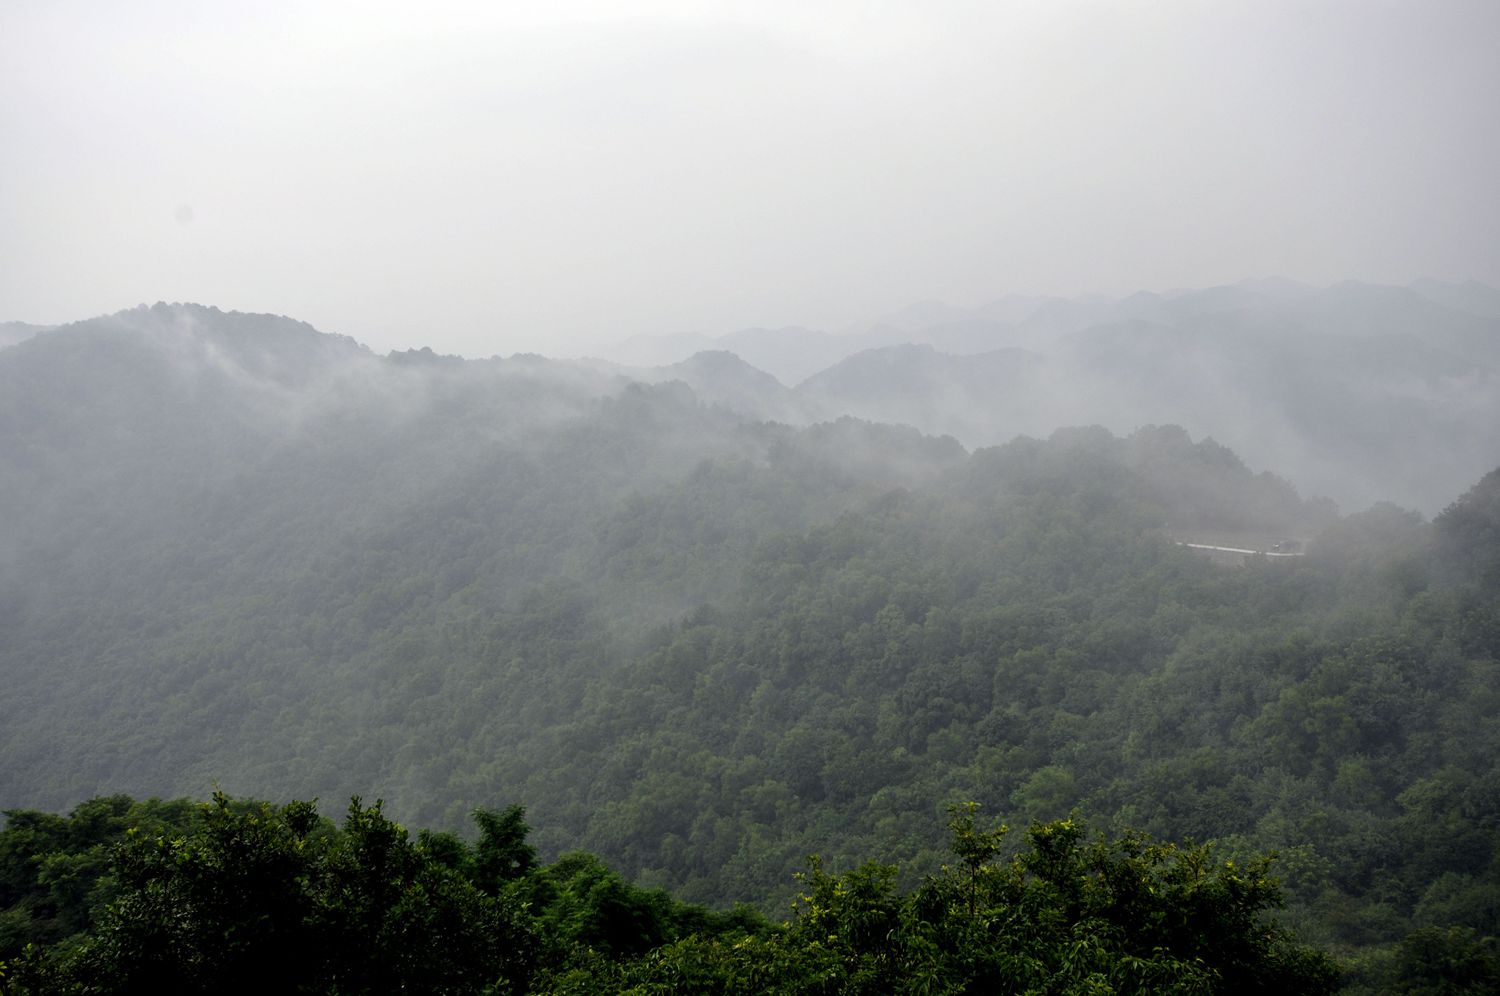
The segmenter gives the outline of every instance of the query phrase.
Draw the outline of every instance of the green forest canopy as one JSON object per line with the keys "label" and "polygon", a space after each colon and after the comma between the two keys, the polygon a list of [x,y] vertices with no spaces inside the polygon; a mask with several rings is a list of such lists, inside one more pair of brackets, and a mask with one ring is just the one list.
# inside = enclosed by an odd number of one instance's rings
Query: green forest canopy
{"label": "green forest canopy", "polygon": [[99,798],[65,818],[13,811],[0,838],[0,902],[8,904],[0,940],[11,960],[0,964],[0,987],[18,993],[281,991],[319,993],[917,993],[1317,993],[1330,991],[1339,971],[1327,956],[1296,943],[1265,914],[1281,901],[1264,859],[1239,867],[1201,847],[1179,849],[1130,834],[1118,840],[1093,839],[1073,820],[1033,825],[1019,854],[1000,857],[1007,828],[982,826],[973,804],[950,807],[951,864],[904,895],[895,888],[896,868],[869,864],[837,876],[810,858],[790,920],[775,924],[747,908],[720,915],[632,885],[584,852],[539,865],[520,809],[476,811],[479,836],[473,846],[448,833],[409,833],[356,798],[338,829],[303,802],[278,808],[216,796],[208,806]]}
{"label": "green forest canopy", "polygon": [[[8,683],[0,708],[0,803],[13,810],[65,809],[98,794],[204,795],[213,784],[252,798],[385,797],[397,819],[451,833],[476,809],[523,801],[543,860],[585,848],[628,881],[716,909],[738,900],[776,911],[798,892],[790,876],[814,852],[832,868],[894,865],[893,895],[910,896],[947,861],[943,803],[970,798],[1017,827],[1075,817],[1116,841],[1137,830],[1164,841],[1216,841],[1216,855],[1242,866],[1274,850],[1296,935],[1356,964],[1489,948],[1500,929],[1498,474],[1489,474],[1433,522],[1388,505],[1345,517],[1177,427],[1146,427],[1124,437],[1085,427],[969,453],[951,440],[847,419],[802,429],[743,420],[675,385],[598,388],[591,375],[534,362],[483,365],[415,358],[387,367],[296,329],[238,367],[163,367],[152,350],[109,339],[112,350],[0,362],[0,499],[15,513],[0,525],[0,657]],[[1201,537],[1304,541],[1306,556],[1221,566],[1174,542]]]}

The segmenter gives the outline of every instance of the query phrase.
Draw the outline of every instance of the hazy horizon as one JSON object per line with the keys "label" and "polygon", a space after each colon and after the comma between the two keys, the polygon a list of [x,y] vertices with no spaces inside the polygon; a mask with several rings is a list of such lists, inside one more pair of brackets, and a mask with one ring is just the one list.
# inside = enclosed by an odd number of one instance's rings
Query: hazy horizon
{"label": "hazy horizon", "polygon": [[1012,293],[1071,296],[1218,285],[1274,275],[1322,286],[1348,279],[1403,285],[1421,278],[1500,284],[1500,204],[1489,194],[1500,169],[1492,96],[1500,90],[1500,6],[1491,3],[937,4],[872,10],[865,5],[582,3],[485,6],[317,3],[278,13],[156,1],[127,6],[14,2],[0,12],[0,124],[10,141],[0,165],[0,319],[55,324],[162,299],[289,315],[384,351],[424,345],[473,357],[528,351],[564,356],[632,336],[802,325],[833,332],[928,298],[970,308]]}

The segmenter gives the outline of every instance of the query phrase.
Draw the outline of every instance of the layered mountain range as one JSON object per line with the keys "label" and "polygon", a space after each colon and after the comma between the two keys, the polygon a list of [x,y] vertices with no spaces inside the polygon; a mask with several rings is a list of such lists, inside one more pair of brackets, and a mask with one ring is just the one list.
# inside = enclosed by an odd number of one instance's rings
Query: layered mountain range
{"label": "layered mountain range", "polygon": [[[968,446],[996,445],[1020,434],[1044,435],[1060,425],[1100,424],[1118,433],[1151,424],[1179,423],[1228,445],[1252,465],[1290,477],[1305,493],[1328,496],[1350,511],[1384,499],[1434,515],[1464,482],[1500,456],[1500,292],[1483,284],[1425,281],[1403,288],[1349,282],[1321,289],[1283,280],[1259,280],[1223,287],[1112,299],[1008,298],[968,311],[928,301],[841,336],[801,329],[745,330],[714,339],[702,336],[636,337],[605,353],[615,361],[658,364],[705,396],[749,414],[797,422],[846,414],[952,435]],[[703,350],[724,350],[791,387],[785,392],[724,360],[689,356]]]}
{"label": "layered mountain range", "polygon": [[[983,321],[929,305],[907,313],[929,331],[837,358],[789,388],[774,357],[702,349],[656,367],[530,356],[468,360],[418,349],[384,356],[291,319],[164,303],[25,334],[0,356],[0,807],[58,808],[109,793],[385,798],[395,818],[457,829],[475,806],[527,805],[545,855],[586,846],[636,878],[702,902],[783,901],[805,854],[898,860],[916,876],[943,861],[942,805],[969,798],[1013,822],[1081,814],[1098,825],[1286,853],[1294,919],[1315,938],[1354,946],[1394,942],[1410,930],[1456,924],[1494,934],[1497,921],[1496,711],[1497,333],[1492,291],[1466,286],[1304,288],[1276,283],[1114,301],[1008,303]],[[1210,561],[1198,544],[1299,554]],[[986,335],[1049,324],[1026,343]],[[746,332],[737,348],[777,341]]]}
{"label": "layered mountain range", "polygon": [[[838,335],[801,328],[746,329],[716,338],[694,334],[636,337],[600,351],[601,361],[552,361],[520,357],[601,394],[626,381],[682,380],[702,399],[749,418],[803,425],[847,415],[951,436],[970,448],[1003,443],[1018,435],[1044,436],[1059,426],[1098,424],[1120,434],[1151,424],[1179,424],[1231,447],[1252,466],[1288,477],[1304,494],[1328,497],[1350,511],[1384,500],[1432,514],[1500,454],[1500,292],[1483,284],[1422,281],[1405,288],[1348,282],[1323,289],[1270,278],[1202,290],[1071,299],[1007,297],[970,311],[928,301]],[[51,330],[12,322],[0,327],[0,346]]]}

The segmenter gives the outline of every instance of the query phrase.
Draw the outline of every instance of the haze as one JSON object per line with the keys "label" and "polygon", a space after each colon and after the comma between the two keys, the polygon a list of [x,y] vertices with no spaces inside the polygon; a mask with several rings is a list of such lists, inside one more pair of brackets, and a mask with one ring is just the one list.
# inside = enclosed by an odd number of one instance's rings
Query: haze
{"label": "haze", "polygon": [[0,18],[0,318],[53,324],[161,298],[291,315],[383,350],[418,345],[474,356],[530,350],[561,356],[632,335],[797,324],[834,331],[926,297],[971,307],[1010,292],[1073,294],[1210,285],[1275,274],[1320,284],[1351,278],[1402,284],[1421,277],[1500,283],[1497,123],[1499,5],[1492,3],[830,3],[303,4],[278,10],[166,2],[107,4],[9,0]]}

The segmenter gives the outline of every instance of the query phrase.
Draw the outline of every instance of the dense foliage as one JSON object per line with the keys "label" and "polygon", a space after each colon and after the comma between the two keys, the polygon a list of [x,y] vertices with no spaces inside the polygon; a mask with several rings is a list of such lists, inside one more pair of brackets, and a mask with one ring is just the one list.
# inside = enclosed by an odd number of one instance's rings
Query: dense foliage
{"label": "dense foliage", "polygon": [[266,991],[318,993],[994,993],[1314,993],[1330,991],[1338,971],[1326,956],[1296,944],[1264,915],[1281,897],[1262,860],[1245,867],[1215,861],[1205,847],[1180,850],[1131,835],[1116,841],[1091,840],[1073,820],[1032,826],[1023,853],[999,860],[1004,829],[977,826],[974,805],[953,808],[951,849],[956,862],[905,895],[897,893],[894,868],[871,864],[837,876],[812,859],[791,921],[775,926],[749,910],[719,915],[631,885],[587,853],[570,854],[550,866],[538,866],[520,809],[476,812],[477,842],[424,831],[414,840],[380,811],[354,800],[340,829],[303,802],[278,808],[217,797],[207,806],[134,802],[123,797],[94,800],[65,818],[13,811],[0,838],[8,932],[0,941],[0,988],[17,994]]}
{"label": "dense foliage", "polygon": [[[1071,429],[968,454],[952,440],[847,419],[803,429],[745,421],[676,385],[632,386],[604,372],[529,358],[471,363],[417,355],[382,360],[293,324],[246,328],[163,311],[158,330],[63,329],[0,354],[0,754],[0,806],[61,810],[102,793],[344,798],[360,791],[388,799],[392,817],[449,832],[498,799],[526,802],[541,860],[585,848],[627,879],[715,908],[739,899],[772,911],[795,897],[791,876],[810,852],[843,869],[873,860],[899,869],[887,884],[898,921],[945,860],[941,802],[971,798],[1017,826],[1076,817],[1119,839],[1132,827],[1165,841],[1213,841],[1225,862],[1277,851],[1291,928],[1348,961],[1352,985],[1420,990],[1437,966],[1491,966],[1500,925],[1500,475],[1490,474],[1433,521],[1387,505],[1345,517],[1179,428]],[[1175,540],[1237,546],[1299,540],[1306,556],[1217,562]],[[77,932],[76,905],[36,906],[26,921],[54,942]],[[53,879],[61,891],[96,881],[66,870],[106,856],[69,845]],[[64,832],[33,812],[35,833]]]}

